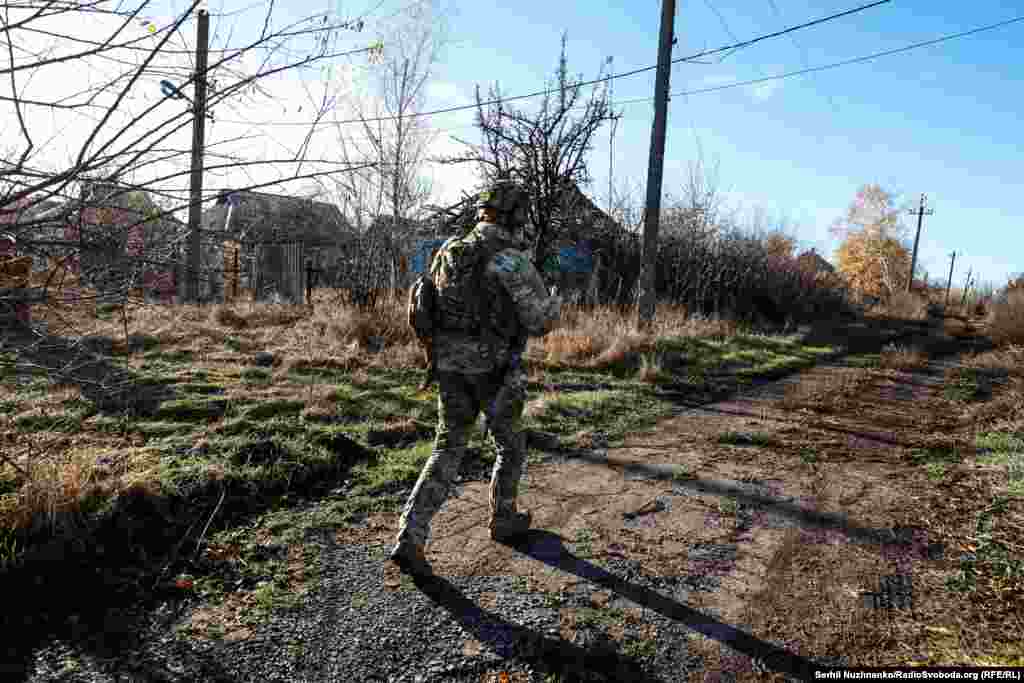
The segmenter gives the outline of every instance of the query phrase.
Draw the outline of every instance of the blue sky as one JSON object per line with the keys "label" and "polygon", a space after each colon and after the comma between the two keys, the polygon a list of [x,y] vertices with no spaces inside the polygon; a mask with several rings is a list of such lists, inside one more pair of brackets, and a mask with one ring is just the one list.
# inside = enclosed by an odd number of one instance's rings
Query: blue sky
{"label": "blue sky", "polygon": [[[794,220],[801,244],[831,255],[839,242],[828,233],[829,224],[844,211],[860,184],[874,181],[914,202],[924,191],[936,213],[925,217],[918,259],[931,278],[946,277],[950,251],[958,251],[954,283],[964,280],[969,268],[1000,285],[1009,274],[1024,271],[1024,211],[1016,193],[1020,185],[1020,121],[1024,119],[1024,22],[1003,28],[872,61],[756,86],[671,98],[665,156],[664,190],[670,193],[683,182],[688,162],[700,154],[720,164],[720,183],[740,205],[757,206]],[[453,44],[447,50],[442,78],[470,92],[474,83],[498,79],[508,93],[531,92],[551,72],[557,57],[561,32],[567,29],[570,70],[594,77],[604,57],[613,56],[617,72],[655,63],[661,3],[651,0],[598,3],[521,1],[516,3],[462,3],[451,20]],[[960,3],[909,1],[891,3],[735,52],[719,64],[676,64],[672,70],[671,92],[762,77],[879,52],[1024,15],[1024,9],[997,2]],[[773,1],[710,0],[677,4],[675,57],[684,55],[742,40],[851,8],[861,3]],[[653,103],[627,104],[615,138],[615,176],[645,181]],[[593,195],[607,197],[608,137],[604,132],[592,157]],[[615,100],[649,96],[653,91],[653,72],[615,81]],[[915,218],[905,217],[912,230]]]}
{"label": "blue sky", "polygon": [[[678,193],[690,162],[699,157],[719,164],[719,185],[731,206],[789,218],[802,247],[814,247],[831,259],[839,241],[827,229],[851,202],[860,184],[876,182],[912,203],[924,191],[936,213],[925,218],[918,261],[932,279],[945,279],[951,250],[958,252],[953,284],[963,283],[968,268],[998,286],[1024,269],[1024,211],[1019,198],[1020,122],[1024,117],[1024,21],[1003,28],[863,63],[764,84],[671,98],[663,180],[665,193]],[[471,103],[475,85],[499,81],[506,95],[540,90],[556,66],[561,33],[568,31],[569,70],[592,79],[610,55],[617,73],[655,64],[661,3],[657,0],[617,0],[613,2],[437,0],[448,4],[449,39],[427,97],[427,109]],[[841,61],[1023,16],[1024,8],[988,0],[964,3],[900,0],[746,48],[710,64],[677,64],[672,69],[671,92],[676,93]],[[784,0],[702,0],[677,4],[675,58],[746,39],[856,7],[859,2]],[[298,111],[304,95],[293,74],[271,83],[275,99],[262,106],[224,106],[207,129],[208,143],[243,133],[261,134],[262,141],[244,142],[246,155],[289,153],[301,144],[309,109]],[[624,104],[615,140],[615,181],[635,187],[643,198],[654,103]],[[343,45],[354,48],[370,42],[378,24],[415,0],[360,0],[356,2],[293,0],[275,5],[275,26],[331,9],[345,18],[366,15],[367,31],[346,36]],[[211,48],[221,47],[229,30],[235,46],[262,28],[265,5],[238,0],[211,1],[211,12],[236,12],[230,18],[213,17]],[[438,130],[436,152],[452,152],[451,132],[476,141],[472,110],[429,117],[428,124]],[[594,182],[588,192],[603,206],[608,198],[608,128],[599,133],[589,163]],[[474,169],[431,168],[439,201],[456,197],[476,184]],[[615,101],[651,97],[654,71],[615,81]],[[158,0],[142,14],[163,26],[188,5],[185,0]],[[50,77],[35,81],[40,90],[76,86],[82,75],[62,76],[55,66]],[[139,103],[160,98],[156,81],[138,87]],[[174,47],[194,44],[195,25],[189,22]],[[330,137],[317,137],[316,152],[329,156],[333,147]],[[65,128],[57,142],[76,138]],[[912,240],[914,218],[904,216]],[[537,100],[516,103],[529,110]]]}

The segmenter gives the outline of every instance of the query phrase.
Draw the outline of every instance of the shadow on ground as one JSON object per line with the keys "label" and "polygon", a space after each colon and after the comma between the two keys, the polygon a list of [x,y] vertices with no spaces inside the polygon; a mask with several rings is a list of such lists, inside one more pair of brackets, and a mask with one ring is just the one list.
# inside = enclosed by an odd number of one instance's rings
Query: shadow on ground
{"label": "shadow on ground", "polygon": [[[812,662],[692,608],[683,605],[653,590],[633,584],[573,554],[566,549],[560,536],[544,531],[533,531],[515,548],[537,561],[603,587],[645,608],[653,610],[750,657],[766,669],[806,680],[815,667]],[[592,680],[595,675],[618,681],[660,681],[644,671],[643,666],[635,660],[610,650],[584,648],[559,638],[546,637],[519,625],[505,622],[499,617],[480,608],[443,577],[416,577],[415,584],[439,606],[443,608],[478,640],[498,649],[503,643],[494,642],[493,621],[501,621],[503,640],[510,635],[516,644],[519,657],[551,671],[566,673],[578,680]]]}
{"label": "shadow on ground", "polygon": [[152,415],[162,402],[175,397],[175,391],[167,384],[146,379],[114,362],[112,358],[113,342],[109,338],[93,337],[73,339],[23,331],[17,334],[9,333],[0,338],[0,350],[16,355],[14,374],[25,376],[35,375],[48,377],[53,383],[79,386],[83,398],[93,403],[103,413]]}

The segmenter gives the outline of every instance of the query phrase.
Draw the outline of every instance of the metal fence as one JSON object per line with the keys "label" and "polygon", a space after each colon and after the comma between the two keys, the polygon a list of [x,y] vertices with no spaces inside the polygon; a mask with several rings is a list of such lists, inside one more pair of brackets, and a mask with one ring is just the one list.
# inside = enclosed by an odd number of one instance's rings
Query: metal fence
{"label": "metal fence", "polygon": [[303,303],[305,290],[304,244],[300,242],[276,244],[257,244],[255,252],[255,275],[254,290],[258,300],[278,300],[293,303]]}

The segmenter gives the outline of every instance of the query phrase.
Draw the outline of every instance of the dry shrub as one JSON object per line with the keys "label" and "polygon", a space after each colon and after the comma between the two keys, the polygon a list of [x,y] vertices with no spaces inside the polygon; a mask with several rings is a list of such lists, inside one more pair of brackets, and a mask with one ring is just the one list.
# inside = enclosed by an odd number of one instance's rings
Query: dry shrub
{"label": "dry shrub", "polygon": [[537,355],[552,365],[576,365],[582,367],[606,367],[616,365],[639,365],[642,361],[642,353],[652,351],[656,339],[675,337],[713,337],[724,338],[738,334],[738,323],[730,320],[687,315],[685,306],[662,302],[657,305],[653,323],[648,330],[637,330],[637,307],[599,306],[588,309],[571,306],[563,307],[562,322],[558,328],[537,342]]}
{"label": "dry shrub", "polygon": [[958,317],[946,317],[943,323],[943,329],[946,334],[955,337],[959,337],[970,336],[971,332],[966,321]]}
{"label": "dry shrub", "polygon": [[663,380],[670,376],[664,366],[660,356],[648,354],[641,355],[641,365],[638,371],[637,378],[640,381],[653,384]]}
{"label": "dry shrub", "polygon": [[1015,375],[1019,377],[1024,377],[1024,346],[1012,344],[979,354],[970,354],[965,357],[964,364],[973,367],[983,369],[1004,370],[1011,375]]}
{"label": "dry shrub", "polygon": [[999,302],[992,305],[988,320],[989,336],[996,345],[1003,346],[1011,344],[1024,344],[1024,291],[1016,289],[1008,292],[1005,301]]}
{"label": "dry shrub", "polygon": [[[159,454],[148,448],[72,448],[55,439],[46,449],[34,449],[30,457],[23,459],[22,468],[27,475],[16,492],[2,498],[0,505],[0,525],[34,534],[41,532],[55,535],[76,533],[83,522],[82,504],[96,495],[105,498],[117,496],[132,487],[152,488],[157,486]],[[41,434],[32,434],[32,440],[38,442]]]}
{"label": "dry shrub", "polygon": [[237,329],[243,329],[248,327],[248,320],[233,309],[229,307],[221,305],[216,305],[210,315],[211,320],[217,324],[226,327]]}
{"label": "dry shrub", "polygon": [[928,299],[916,292],[909,292],[904,291],[894,293],[890,298],[885,307],[886,313],[890,316],[900,319],[909,320],[925,320],[928,316]]}
{"label": "dry shrub", "polygon": [[911,348],[900,346],[887,346],[880,354],[880,367],[891,369],[912,369],[927,366],[928,358],[927,354],[916,348]]}

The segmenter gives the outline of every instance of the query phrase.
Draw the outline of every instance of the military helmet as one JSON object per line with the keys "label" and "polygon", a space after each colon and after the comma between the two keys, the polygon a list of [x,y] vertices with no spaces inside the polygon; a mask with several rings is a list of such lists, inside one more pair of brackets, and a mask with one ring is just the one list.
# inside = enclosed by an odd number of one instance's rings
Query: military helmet
{"label": "military helmet", "polygon": [[520,227],[528,221],[528,194],[522,186],[510,180],[502,180],[494,183],[479,194],[475,205],[478,211],[482,209],[494,209],[498,212],[499,222],[509,224],[513,227]]}

